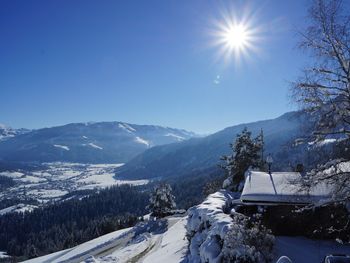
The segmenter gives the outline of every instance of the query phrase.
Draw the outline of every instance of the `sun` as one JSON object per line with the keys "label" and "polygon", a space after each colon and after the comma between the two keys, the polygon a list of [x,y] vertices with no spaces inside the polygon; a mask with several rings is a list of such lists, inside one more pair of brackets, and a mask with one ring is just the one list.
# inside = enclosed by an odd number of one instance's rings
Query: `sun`
{"label": "sun", "polygon": [[236,15],[230,12],[224,12],[219,18],[214,20],[212,29],[210,30],[212,39],[211,44],[217,49],[218,59],[222,60],[223,57],[224,62],[228,64],[232,61],[236,62],[236,64],[240,64],[245,59],[249,59],[255,56],[259,49],[258,41],[261,41],[261,27],[255,23],[250,15],[242,15],[241,19]]}
{"label": "sun", "polygon": [[234,25],[229,28],[228,27],[225,33],[224,31],[224,35],[223,37],[226,44],[228,46],[231,48],[240,49],[246,46],[247,45],[248,37],[248,33],[244,26],[242,25]]}

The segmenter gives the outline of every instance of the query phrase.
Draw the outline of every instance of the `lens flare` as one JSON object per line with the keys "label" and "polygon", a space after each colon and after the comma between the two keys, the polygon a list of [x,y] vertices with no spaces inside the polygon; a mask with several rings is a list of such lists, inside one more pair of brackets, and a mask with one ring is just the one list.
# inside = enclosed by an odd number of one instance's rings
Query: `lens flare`
{"label": "lens flare", "polygon": [[222,59],[226,62],[236,61],[234,62],[239,63],[245,58],[251,57],[254,54],[258,53],[259,48],[257,42],[260,37],[261,27],[254,26],[253,20],[250,13],[247,13],[247,15],[241,15],[241,19],[229,12],[227,12],[218,19],[215,19],[211,30],[212,40],[212,44],[217,48],[218,52],[218,58]]}

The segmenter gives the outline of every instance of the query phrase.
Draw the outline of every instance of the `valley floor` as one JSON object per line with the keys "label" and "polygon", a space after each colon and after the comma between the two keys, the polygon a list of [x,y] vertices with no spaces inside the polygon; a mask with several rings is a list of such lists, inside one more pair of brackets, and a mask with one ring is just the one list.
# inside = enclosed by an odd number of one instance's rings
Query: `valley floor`
{"label": "valley floor", "polygon": [[[58,162],[54,163],[48,163],[42,164],[42,168],[38,168],[34,171],[25,171],[21,170],[15,171],[6,171],[0,172],[0,175],[12,178],[16,185],[0,193],[0,200],[5,199],[17,198],[26,199],[33,199],[43,203],[60,200],[67,194],[75,191],[84,190],[101,189],[115,185],[127,184],[136,185],[147,184],[149,180],[119,180],[115,178],[115,169],[123,165],[124,164],[91,164],[69,163]],[[0,215],[6,213],[6,211],[0,211]],[[30,210],[34,207],[28,207],[27,211]],[[26,208],[21,207],[23,211]]]}

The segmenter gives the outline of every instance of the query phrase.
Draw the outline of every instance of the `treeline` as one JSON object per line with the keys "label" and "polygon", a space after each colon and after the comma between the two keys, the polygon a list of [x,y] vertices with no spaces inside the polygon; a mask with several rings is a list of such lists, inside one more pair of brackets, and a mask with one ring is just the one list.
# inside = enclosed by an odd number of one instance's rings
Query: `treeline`
{"label": "treeline", "polygon": [[0,190],[3,190],[10,187],[14,186],[15,184],[14,180],[12,178],[1,175],[0,176]]}
{"label": "treeline", "polygon": [[137,187],[125,185],[110,188],[80,200],[74,199],[37,209],[32,212],[7,214],[0,217],[0,251],[6,251],[9,255],[17,257],[20,260],[27,258],[35,257],[71,247],[87,241],[109,232],[134,225],[137,221],[137,217],[146,213],[145,208],[148,202],[148,193],[142,191]]}

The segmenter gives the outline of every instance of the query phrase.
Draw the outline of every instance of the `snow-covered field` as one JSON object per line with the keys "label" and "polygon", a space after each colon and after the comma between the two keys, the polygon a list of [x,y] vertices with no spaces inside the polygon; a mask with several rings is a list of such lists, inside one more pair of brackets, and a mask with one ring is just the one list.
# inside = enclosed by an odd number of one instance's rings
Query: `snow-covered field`
{"label": "snow-covered field", "polygon": [[14,179],[16,185],[0,193],[0,199],[9,198],[32,198],[44,203],[49,201],[58,200],[65,195],[73,191],[92,189],[100,189],[115,185],[126,184],[136,185],[147,184],[148,180],[119,180],[114,178],[115,174],[115,168],[119,167],[123,164],[91,164],[69,163],[58,162],[54,163],[48,163],[44,164],[42,169],[38,169],[34,171],[9,171],[1,172],[0,175],[9,177]]}
{"label": "snow-covered field", "polygon": [[73,248],[69,249],[26,261],[28,263],[43,263],[68,262],[72,263],[79,262],[93,262],[100,263],[115,262],[122,263],[126,262],[173,263],[184,261],[187,251],[188,242],[185,237],[185,226],[187,219],[183,217],[170,217],[160,222],[151,221],[139,224],[134,227],[116,231],[84,243]]}
{"label": "snow-covered field", "polygon": [[0,216],[8,213],[19,212],[33,211],[37,206],[26,204],[16,204],[18,205],[11,206],[0,210]]}

